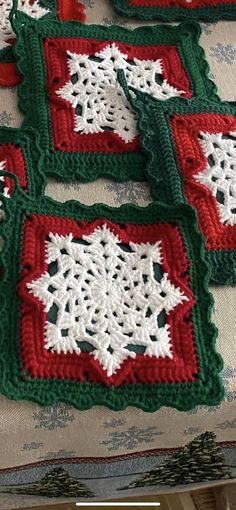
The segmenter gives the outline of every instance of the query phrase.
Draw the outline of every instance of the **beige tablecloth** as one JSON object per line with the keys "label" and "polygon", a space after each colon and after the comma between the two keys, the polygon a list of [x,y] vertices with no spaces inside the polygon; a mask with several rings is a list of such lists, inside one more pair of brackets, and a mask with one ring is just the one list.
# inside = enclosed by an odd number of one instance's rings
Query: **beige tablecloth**
{"label": "beige tablecloth", "polygon": [[[37,482],[48,472],[62,463],[57,460],[63,458],[63,465],[68,474],[81,481],[93,491],[96,498],[116,498],[122,495],[116,489],[122,486],[126,486],[137,477],[138,473],[146,472],[164,461],[168,453],[174,453],[174,449],[181,447],[205,431],[213,431],[222,445],[227,463],[231,468],[232,472],[236,477],[236,450],[233,445],[236,440],[236,319],[235,311],[236,301],[236,291],[234,287],[212,288],[215,302],[214,320],[219,329],[217,347],[224,360],[223,376],[226,389],[226,398],[223,404],[215,408],[200,407],[189,413],[184,413],[171,409],[164,408],[152,414],[131,408],[121,412],[114,412],[102,407],[95,407],[90,410],[81,412],[63,404],[48,408],[41,408],[37,405],[29,402],[13,402],[0,396],[0,486],[6,487]],[[205,50],[210,66],[212,78],[216,81],[221,99],[236,100],[236,23],[223,22],[216,24],[202,24],[202,31],[201,43]],[[135,182],[123,183],[116,183],[103,179],[91,184],[61,184],[51,180],[47,187],[47,194],[60,201],[76,199],[86,204],[101,202],[117,207],[126,202],[132,202],[144,206],[150,201],[148,184]],[[135,26],[131,20],[118,18],[112,10],[109,0],[84,0],[87,10],[87,21],[91,22]],[[0,123],[11,126],[20,126],[22,117],[17,108],[17,91],[13,89],[1,89],[0,94]],[[20,495],[1,493],[0,487],[0,508],[3,510],[47,503],[49,498],[35,495]],[[154,493],[168,490],[171,488],[153,486],[145,489],[130,489],[124,496]],[[64,501],[63,499],[50,501]]]}

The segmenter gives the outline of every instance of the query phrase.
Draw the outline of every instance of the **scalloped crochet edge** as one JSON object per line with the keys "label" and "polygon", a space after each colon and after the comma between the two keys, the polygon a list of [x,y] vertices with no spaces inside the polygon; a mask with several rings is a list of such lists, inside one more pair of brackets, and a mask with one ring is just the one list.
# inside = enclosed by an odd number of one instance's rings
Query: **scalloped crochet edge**
{"label": "scalloped crochet edge", "polygon": [[116,12],[122,16],[133,17],[137,17],[143,20],[155,20],[153,19],[164,21],[191,21],[214,22],[221,20],[236,20],[236,7],[235,3],[229,4],[221,4],[216,6],[191,9],[190,8],[174,7],[156,7],[134,6],[128,4],[128,0],[111,0],[111,1]]}
{"label": "scalloped crochet edge", "polygon": [[[169,127],[169,121],[165,119],[172,114],[181,114],[206,112],[219,113],[232,115],[236,118],[236,102],[227,102],[215,103],[199,98],[193,98],[187,101],[182,98],[171,98],[164,102],[159,101],[147,94],[137,91],[132,88],[127,87],[123,77],[123,73],[119,73],[120,80],[125,92],[132,104],[139,114],[139,120],[138,124],[141,137],[140,144],[147,157],[146,174],[150,184],[151,194],[154,200],[158,200],[165,203],[176,204],[187,203],[184,193],[183,186],[183,181],[178,169],[177,158],[174,142]],[[235,250],[230,249],[206,250],[206,255],[211,266],[211,276],[210,280],[212,284],[223,285],[236,284],[236,247]],[[155,139],[155,152],[153,149],[153,139]],[[133,91],[136,97],[132,96],[129,91]],[[156,115],[158,122],[154,121]],[[165,169],[163,172],[163,165]]]}
{"label": "scalloped crochet edge", "polygon": [[[88,409],[95,405],[104,405],[114,410],[122,410],[129,406],[134,406],[149,412],[154,412],[162,406],[170,406],[183,411],[188,411],[196,405],[216,405],[221,402],[224,392],[219,374],[223,365],[222,359],[215,349],[217,330],[211,321],[213,299],[208,289],[209,275],[209,267],[204,256],[203,238],[198,232],[195,211],[189,206],[172,207],[154,203],[146,208],[130,205],[124,205],[119,208],[113,208],[99,204],[92,206],[85,206],[75,201],[59,204],[53,200],[43,197],[37,202],[23,193],[16,184],[14,195],[10,202],[1,196],[5,209],[6,217],[0,228],[0,233],[4,240],[4,248],[0,256],[0,264],[4,269],[0,288],[1,306],[0,341],[0,389],[3,394],[13,400],[24,399],[32,400],[42,405],[50,405],[62,401],[70,403],[81,410]],[[189,271],[191,284],[197,303],[192,310],[192,317],[195,333],[197,335],[196,346],[199,362],[201,368],[197,382],[193,383],[167,384],[126,384],[117,388],[104,386],[100,383],[84,383],[47,379],[22,378],[22,367],[19,359],[18,324],[9,320],[9,311],[19,319],[19,300],[14,300],[12,294],[20,278],[19,253],[17,248],[22,242],[22,233],[23,212],[28,213],[42,213],[71,218],[92,220],[99,217],[110,219],[120,223],[128,222],[139,223],[151,223],[156,220],[163,221],[178,221],[189,260],[197,262],[197,268],[194,262]],[[203,335],[207,330],[207,338]]]}
{"label": "scalloped crochet edge", "polygon": [[[109,27],[94,25],[83,25],[73,22],[57,23],[45,18],[36,23],[21,13],[13,11],[12,16],[15,31],[18,35],[14,50],[17,60],[18,71],[23,77],[18,89],[19,101],[19,106],[25,117],[24,126],[31,125],[38,127],[41,138],[41,144],[46,153],[45,164],[45,173],[71,183],[79,178],[82,182],[91,182],[100,177],[109,177],[121,182],[131,179],[138,181],[145,180],[145,157],[141,152],[129,153],[89,153],[61,152],[57,151],[53,154],[53,143],[50,126],[50,114],[48,104],[43,96],[45,84],[41,77],[46,75],[46,71],[42,56],[42,49],[37,39],[44,35],[76,36],[93,39],[126,41],[134,44],[145,40],[145,44],[154,43],[154,37],[157,45],[164,39],[166,45],[178,41],[180,54],[194,93],[202,97],[210,98],[215,101],[219,101],[216,85],[208,78],[209,69],[204,50],[199,44],[201,29],[197,24],[182,24],[176,27],[168,26],[161,26],[139,27],[133,30],[115,26]],[[38,70],[32,79],[28,64],[30,59],[26,57],[28,43],[24,43],[24,37],[34,45],[34,49],[40,57],[38,64]],[[42,83],[37,93],[38,97],[43,97],[41,106],[37,102],[37,107],[40,112],[40,119],[32,109],[32,99],[35,95],[35,82],[37,77]],[[32,42],[34,36],[38,42]]]}

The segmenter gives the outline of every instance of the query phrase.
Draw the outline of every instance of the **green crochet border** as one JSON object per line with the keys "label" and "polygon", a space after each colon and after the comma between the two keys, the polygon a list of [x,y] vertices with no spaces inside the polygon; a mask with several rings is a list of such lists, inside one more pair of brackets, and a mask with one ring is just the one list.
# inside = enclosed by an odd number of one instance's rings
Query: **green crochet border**
{"label": "green crochet border", "polygon": [[129,5],[129,0],[111,0],[114,8],[121,16],[136,17],[146,20],[157,19],[164,21],[196,21],[215,22],[221,20],[236,20],[236,6],[235,2],[231,4],[220,4],[213,7],[211,6],[192,9],[180,7],[151,7],[133,6]]}
{"label": "green crochet border", "polygon": [[[49,16],[55,18],[53,19],[58,19],[57,16],[57,0],[39,0],[39,2],[40,6],[45,8],[50,9],[50,13],[46,14],[47,18]],[[11,63],[15,62],[15,59],[12,46],[11,46],[1,49],[0,52],[0,63]]]}
{"label": "green crochet border", "polygon": [[[100,204],[86,206],[74,201],[60,204],[51,199],[44,197],[36,201],[25,195],[17,186],[10,205],[8,200],[1,196],[6,213],[6,219],[0,227],[0,234],[5,239],[4,248],[0,257],[0,265],[5,269],[0,288],[1,311],[0,332],[0,391],[10,399],[27,399],[35,401],[42,405],[51,405],[60,401],[68,402],[81,410],[88,409],[94,405],[104,405],[114,410],[121,410],[131,405],[150,412],[156,411],[163,405],[186,411],[199,404],[216,405],[221,402],[224,392],[219,372],[222,368],[222,358],[215,350],[217,330],[210,320],[214,300],[208,290],[209,268],[204,256],[203,239],[197,229],[195,210],[186,205],[172,207],[154,203],[146,208],[130,205],[125,205],[119,208],[113,208]],[[31,213],[36,213],[91,221],[100,217],[122,224],[127,222],[151,224],[155,221],[177,223],[182,233],[184,243],[190,263],[190,286],[196,298],[196,304],[192,310],[192,318],[196,341],[196,348],[199,360],[200,372],[195,383],[156,384],[124,384],[119,387],[108,387],[100,383],[81,382],[45,379],[22,378],[22,368],[19,352],[19,300],[15,292],[21,269],[20,262],[22,246],[22,231],[25,217]]]}
{"label": "green crochet border", "polygon": [[[214,103],[204,100],[198,98],[194,98],[187,101],[181,98],[171,98],[164,102],[154,99],[149,95],[141,92],[135,91],[136,98],[130,95],[124,83],[125,88],[133,107],[139,112],[139,130],[141,134],[141,145],[144,151],[147,155],[148,160],[146,168],[147,176],[150,181],[151,192],[153,199],[169,204],[174,204],[187,203],[184,193],[182,178],[178,166],[178,159],[175,145],[170,127],[170,117],[174,114],[183,114],[207,112],[227,114],[234,116],[236,119],[236,102],[230,102]],[[212,284],[236,284],[236,250],[228,249],[230,250],[206,250],[207,257],[211,266],[211,278],[210,280]]]}
{"label": "green crochet border", "polygon": [[21,148],[23,153],[26,171],[28,192],[33,196],[37,197],[43,194],[46,184],[44,175],[42,171],[43,163],[43,155],[39,143],[39,137],[37,132],[31,128],[21,130],[16,128],[4,127],[0,127],[0,145],[5,144],[12,144]]}
{"label": "green crochet border", "polygon": [[19,107],[25,115],[24,126],[33,126],[39,129],[42,146],[45,152],[45,173],[69,182],[79,179],[84,182],[92,181],[100,177],[108,177],[120,181],[132,179],[137,181],[145,179],[145,167],[146,159],[141,152],[137,153],[116,154],[59,152],[54,149],[51,129],[50,114],[46,91],[46,71],[42,46],[42,41],[45,36],[95,38],[99,40],[116,40],[138,45],[147,44],[176,44],[189,77],[193,93],[199,96],[219,101],[215,85],[208,77],[209,68],[203,50],[198,43],[201,32],[199,25],[183,24],[177,27],[165,26],[142,27],[131,31],[124,28],[115,26],[109,27],[93,25],[85,25],[75,22],[57,23],[45,18],[36,22],[17,11],[13,20],[15,30],[18,35],[17,42],[14,49],[17,60],[18,69],[23,78],[18,88],[19,96]]}

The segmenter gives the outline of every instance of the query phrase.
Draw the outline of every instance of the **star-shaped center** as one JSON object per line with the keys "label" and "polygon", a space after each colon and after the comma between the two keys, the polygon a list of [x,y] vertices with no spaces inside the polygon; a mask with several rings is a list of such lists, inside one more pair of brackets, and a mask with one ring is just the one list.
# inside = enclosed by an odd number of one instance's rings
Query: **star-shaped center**
{"label": "star-shaped center", "polygon": [[161,242],[140,244],[130,242],[124,245],[117,235],[105,224],[101,227],[97,227],[90,235],[85,235],[80,239],[74,239],[72,234],[65,236],[50,233],[46,242],[48,271],[27,285],[29,291],[43,303],[47,316],[45,348],[58,353],[75,352],[79,355],[85,349],[100,362],[108,377],[113,375],[120,367],[123,361],[129,357],[135,358],[138,351],[147,356],[164,357],[172,358],[171,345],[166,317],[171,310],[189,298],[169,281],[168,274],[162,271]]}
{"label": "star-shaped center", "polygon": [[137,58],[130,60],[127,54],[121,52],[117,44],[113,43],[107,45],[104,49],[91,56],[87,54],[78,54],[67,51],[70,80],[61,88],[57,91],[58,95],[69,102],[75,110],[74,130],[79,133],[84,134],[100,133],[109,130],[117,134],[126,143],[132,142],[137,135],[137,118],[134,112],[117,80],[117,73],[120,68],[124,70],[128,84],[139,90],[149,93],[160,100],[164,100],[174,96],[181,96],[183,92],[170,85],[167,80],[162,78],[162,64],[160,59],[155,61],[149,60],[141,60]]}

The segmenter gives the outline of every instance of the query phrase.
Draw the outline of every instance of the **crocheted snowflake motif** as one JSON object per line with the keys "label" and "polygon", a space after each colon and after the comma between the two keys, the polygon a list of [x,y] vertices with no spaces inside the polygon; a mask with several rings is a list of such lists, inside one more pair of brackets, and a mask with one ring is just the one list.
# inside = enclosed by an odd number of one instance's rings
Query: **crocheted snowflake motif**
{"label": "crocheted snowflake motif", "polygon": [[[88,134],[100,133],[106,130],[110,130],[120,136],[125,143],[132,142],[137,135],[137,118],[117,80],[117,71],[123,68],[128,84],[161,100],[167,99],[174,96],[180,96],[183,92],[168,84],[167,80],[162,78],[162,64],[160,59],[155,61],[137,59],[129,60],[128,55],[122,53],[117,45],[113,43],[108,45],[101,51],[95,53],[94,57],[86,54],[78,54],[67,51],[70,76],[70,81],[57,91],[58,95],[69,102],[75,110],[74,130],[79,133]],[[160,78],[161,83],[158,83],[157,77]]]}
{"label": "crocheted snowflake motif", "polygon": [[229,135],[222,135],[222,133],[213,134],[201,132],[199,139],[204,153],[207,159],[207,166],[203,171],[194,176],[196,180],[205,186],[210,190],[217,201],[220,219],[221,223],[228,225],[236,225],[236,133],[229,133]]}
{"label": "crocheted snowflake motif", "polygon": [[[74,239],[72,234],[64,236],[50,233],[46,245],[48,271],[35,280],[27,284],[28,290],[44,304],[47,315],[45,348],[58,353],[76,352],[78,355],[85,350],[101,364],[108,377],[113,375],[128,357],[136,358],[137,352],[149,356],[172,358],[170,335],[166,317],[171,310],[189,298],[169,281],[167,273],[163,273],[161,265],[161,242],[140,244],[130,242],[124,245],[116,234],[105,224],[101,227],[97,227],[91,234],[85,235],[80,239]],[[159,326],[159,318],[163,319]]]}
{"label": "crocheted snowflake motif", "polygon": [[[12,29],[11,24],[9,19],[9,15],[13,5],[13,0],[0,0],[0,10],[1,14],[0,21],[0,39],[2,47],[7,46],[7,41],[14,37],[14,33]],[[48,10],[40,6],[39,0],[30,1],[32,0],[18,0],[18,9],[25,13],[29,16],[33,17],[37,19],[41,18],[49,12]]]}

